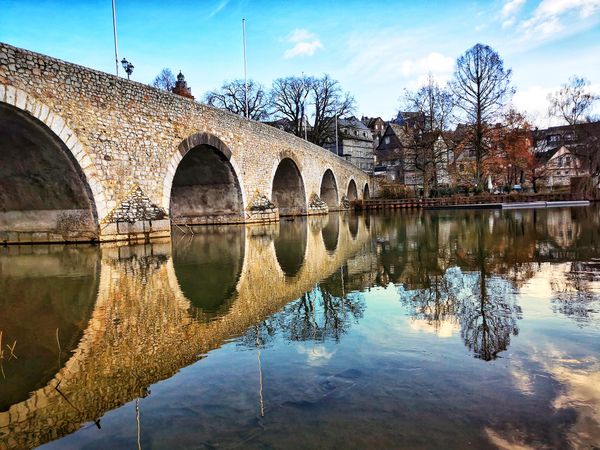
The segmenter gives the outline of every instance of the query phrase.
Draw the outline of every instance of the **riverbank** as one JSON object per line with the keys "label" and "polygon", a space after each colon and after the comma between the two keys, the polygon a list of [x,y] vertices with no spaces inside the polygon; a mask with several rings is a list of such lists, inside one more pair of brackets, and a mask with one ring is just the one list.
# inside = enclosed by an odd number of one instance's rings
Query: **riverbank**
{"label": "riverbank", "polygon": [[555,193],[556,194],[506,195],[486,195],[453,197],[431,198],[385,199],[371,199],[362,201],[356,204],[357,208],[365,210],[394,209],[415,208],[432,209],[509,209],[578,206],[588,206],[590,202],[577,195],[569,193]]}

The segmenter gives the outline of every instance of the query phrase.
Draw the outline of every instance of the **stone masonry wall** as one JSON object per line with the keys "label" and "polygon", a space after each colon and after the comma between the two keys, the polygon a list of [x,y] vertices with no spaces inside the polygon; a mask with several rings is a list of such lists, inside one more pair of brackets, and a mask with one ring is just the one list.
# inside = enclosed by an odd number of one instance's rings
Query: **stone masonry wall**
{"label": "stone masonry wall", "polygon": [[220,140],[231,152],[230,161],[239,179],[245,210],[257,195],[266,195],[270,200],[273,176],[281,159],[288,157],[294,160],[302,173],[308,203],[313,194],[319,194],[323,174],[329,168],[334,172],[340,200],[346,193],[350,180],[355,179],[360,199],[366,183],[372,184],[365,173],[330,152],[275,128],[215,109],[186,98],[108,74],[0,43],[0,102],[9,103],[33,115],[48,125],[66,144],[80,164],[92,191],[102,234],[109,232],[103,229],[115,218],[114,210],[122,207],[121,203],[138,189],[152,204],[161,208],[168,214],[171,184],[182,154],[178,148],[183,141],[197,133],[205,133]]}

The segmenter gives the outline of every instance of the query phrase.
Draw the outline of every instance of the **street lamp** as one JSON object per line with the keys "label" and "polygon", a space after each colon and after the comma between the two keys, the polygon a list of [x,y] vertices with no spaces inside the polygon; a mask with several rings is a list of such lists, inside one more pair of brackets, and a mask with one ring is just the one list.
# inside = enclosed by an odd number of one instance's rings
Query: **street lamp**
{"label": "street lamp", "polygon": [[124,58],[121,61],[121,63],[127,75],[128,80],[129,80],[134,68],[133,64],[129,62]]}

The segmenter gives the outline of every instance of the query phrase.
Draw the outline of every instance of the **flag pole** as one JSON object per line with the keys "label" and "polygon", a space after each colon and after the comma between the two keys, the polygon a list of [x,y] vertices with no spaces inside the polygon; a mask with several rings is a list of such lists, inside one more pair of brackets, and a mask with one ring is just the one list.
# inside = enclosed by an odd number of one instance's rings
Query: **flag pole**
{"label": "flag pole", "polygon": [[245,115],[247,119],[249,115],[248,106],[248,91],[247,72],[247,68],[246,45],[246,23],[245,18],[242,19],[243,31],[243,45],[244,67],[244,75],[245,97]]}
{"label": "flag pole", "polygon": [[115,0],[112,0],[113,25],[114,46],[115,54],[115,62],[116,74],[118,77],[119,73],[119,69],[118,48],[117,38],[116,21],[116,15]]}
{"label": "flag pole", "polygon": [[336,155],[340,156],[339,155],[338,136],[338,116],[336,111],[335,118],[335,126],[336,144]]}

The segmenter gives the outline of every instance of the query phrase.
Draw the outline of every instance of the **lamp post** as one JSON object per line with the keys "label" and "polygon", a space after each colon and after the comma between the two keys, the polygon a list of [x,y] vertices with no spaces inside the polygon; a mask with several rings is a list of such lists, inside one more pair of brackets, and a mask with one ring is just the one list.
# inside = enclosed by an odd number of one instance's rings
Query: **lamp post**
{"label": "lamp post", "polygon": [[128,80],[130,80],[130,75],[132,74],[134,67],[132,63],[123,58],[121,61],[121,63],[127,75]]}

